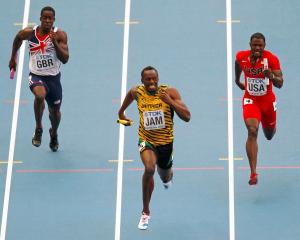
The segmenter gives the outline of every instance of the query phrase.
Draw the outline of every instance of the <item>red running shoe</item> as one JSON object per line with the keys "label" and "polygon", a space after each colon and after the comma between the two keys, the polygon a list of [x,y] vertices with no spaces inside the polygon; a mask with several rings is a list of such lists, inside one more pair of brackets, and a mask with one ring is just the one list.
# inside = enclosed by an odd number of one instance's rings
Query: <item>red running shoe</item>
{"label": "red running shoe", "polygon": [[248,181],[249,185],[256,185],[258,181],[257,176],[259,174],[255,173],[251,173],[249,183]]}

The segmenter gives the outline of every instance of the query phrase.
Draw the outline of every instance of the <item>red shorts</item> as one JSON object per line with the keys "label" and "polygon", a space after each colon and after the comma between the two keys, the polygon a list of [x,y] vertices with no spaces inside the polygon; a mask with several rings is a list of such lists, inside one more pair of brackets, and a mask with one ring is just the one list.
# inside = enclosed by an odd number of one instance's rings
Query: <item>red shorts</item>
{"label": "red shorts", "polygon": [[243,116],[244,120],[248,119],[249,118],[254,118],[261,122],[264,129],[272,129],[276,128],[276,99],[274,94],[262,97],[255,97],[248,95],[244,96],[243,101]]}

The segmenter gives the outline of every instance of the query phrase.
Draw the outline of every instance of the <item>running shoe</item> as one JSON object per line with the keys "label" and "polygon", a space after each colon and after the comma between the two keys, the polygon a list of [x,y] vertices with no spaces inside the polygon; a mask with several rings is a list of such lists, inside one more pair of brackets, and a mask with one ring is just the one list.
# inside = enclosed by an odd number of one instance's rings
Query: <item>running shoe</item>
{"label": "running shoe", "polygon": [[256,173],[251,173],[249,183],[248,181],[249,185],[256,185],[258,181],[257,175],[259,174]]}
{"label": "running shoe", "polygon": [[140,230],[146,230],[148,227],[150,216],[146,214],[143,212],[139,222],[138,227]]}
{"label": "running shoe", "polygon": [[166,190],[170,188],[172,185],[172,179],[171,181],[164,183],[163,181],[163,185]]}
{"label": "running shoe", "polygon": [[59,144],[57,136],[57,133],[56,135],[52,135],[52,128],[50,128],[49,131],[50,137],[50,141],[49,146],[52,151],[55,152],[58,150]]}
{"label": "running shoe", "polygon": [[32,145],[36,147],[39,147],[41,144],[43,129],[41,128],[36,128],[32,139]]}

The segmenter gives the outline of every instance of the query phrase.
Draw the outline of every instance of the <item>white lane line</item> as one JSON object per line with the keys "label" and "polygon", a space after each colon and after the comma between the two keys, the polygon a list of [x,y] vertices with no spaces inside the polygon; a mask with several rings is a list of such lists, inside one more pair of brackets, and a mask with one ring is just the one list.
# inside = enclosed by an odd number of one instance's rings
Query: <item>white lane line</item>
{"label": "white lane line", "polygon": [[232,29],[231,0],[226,0],[226,30],[227,52],[227,86],[228,108],[228,172],[229,178],[228,176],[229,188],[229,240],[235,240],[235,219],[234,186],[234,172],[233,137],[233,105],[232,82],[233,78],[232,67]]}
{"label": "white lane line", "polygon": [[[120,123],[119,134],[119,141],[118,158],[118,162],[117,185],[116,207],[115,228],[115,240],[120,240],[121,222],[121,214],[122,196],[122,192],[123,170],[123,161],[124,147],[124,143],[125,127]],[[121,102],[123,101],[126,95],[127,76],[128,66],[128,58],[129,38],[130,16],[130,8],[131,0],[125,0],[125,6],[124,29],[123,52],[122,70],[122,74],[121,97]]]}
{"label": "white lane line", "polygon": [[[0,240],[5,240],[6,235],[7,219],[8,215],[9,203],[11,184],[13,164],[15,145],[16,135],[18,116],[19,106],[21,87],[23,68],[24,63],[25,47],[25,42],[23,42],[20,50],[18,63],[17,70],[17,74],[16,87],[13,114],[11,132],[10,142],[9,149],[8,162],[6,178],[4,197],[3,206],[2,217],[0,237]],[[28,24],[29,13],[30,5],[30,0],[25,0],[24,12],[23,21],[23,30]]]}

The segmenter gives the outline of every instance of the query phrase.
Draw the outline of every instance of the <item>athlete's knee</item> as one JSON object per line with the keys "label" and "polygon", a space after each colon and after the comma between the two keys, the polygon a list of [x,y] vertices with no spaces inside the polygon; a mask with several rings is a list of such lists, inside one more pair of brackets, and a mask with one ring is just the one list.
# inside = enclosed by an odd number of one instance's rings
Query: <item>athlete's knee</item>
{"label": "athlete's knee", "polygon": [[48,110],[49,108],[49,112],[50,116],[60,116],[61,112],[60,114],[60,108],[58,107],[49,107]]}
{"label": "athlete's knee", "polygon": [[257,138],[258,134],[258,127],[254,126],[248,126],[248,137],[253,138]]}
{"label": "athlete's knee", "polygon": [[155,172],[155,166],[145,166],[144,174],[147,176],[153,176]]}
{"label": "athlete's knee", "polygon": [[36,94],[35,97],[35,101],[39,103],[43,103],[45,99],[45,96],[42,94]]}
{"label": "athlete's knee", "polygon": [[158,172],[161,179],[164,183],[168,182],[172,180],[173,174],[172,168],[165,169],[161,168],[158,165]]}
{"label": "athlete's knee", "polygon": [[162,182],[166,183],[172,180],[172,174],[166,174],[168,175],[160,176],[160,177],[162,181]]}

